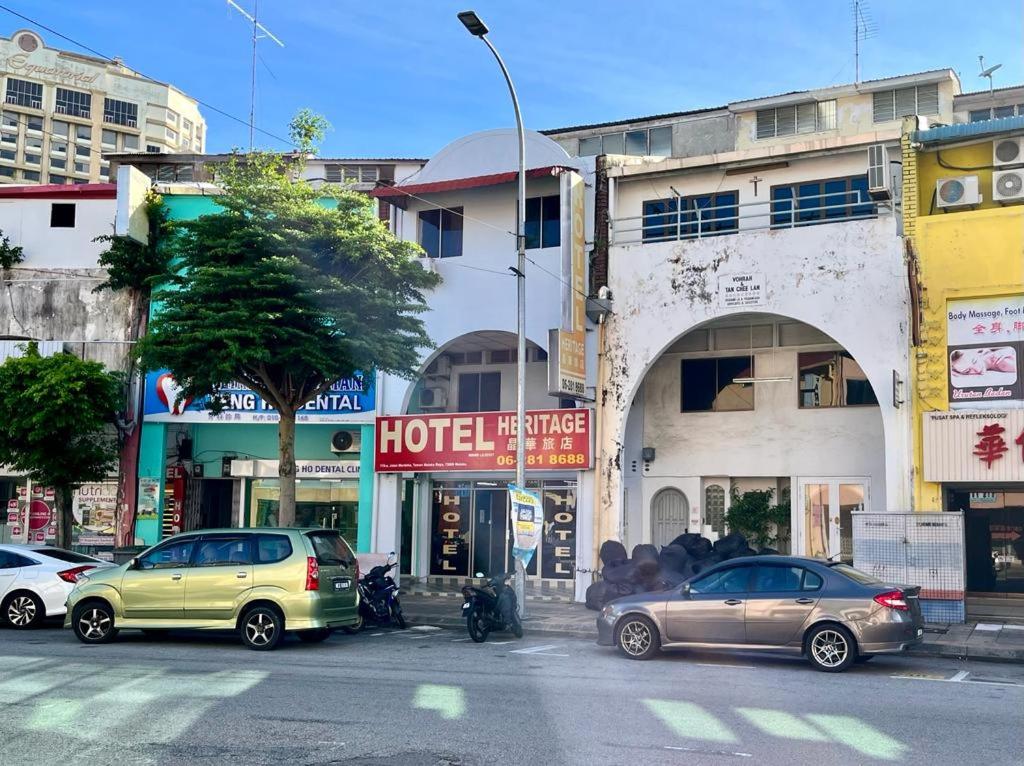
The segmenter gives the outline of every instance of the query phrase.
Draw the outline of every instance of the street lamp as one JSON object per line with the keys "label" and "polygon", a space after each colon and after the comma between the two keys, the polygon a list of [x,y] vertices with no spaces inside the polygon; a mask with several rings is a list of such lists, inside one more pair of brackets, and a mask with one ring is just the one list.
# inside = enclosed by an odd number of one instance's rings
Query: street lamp
{"label": "street lamp", "polygon": [[[525,321],[525,271],[526,267],[525,212],[526,186],[525,133],[519,103],[514,85],[506,66],[497,50],[487,37],[489,29],[473,10],[458,12],[458,17],[469,33],[483,41],[494,56],[505,79],[513,103],[518,137],[518,182],[516,236],[517,244],[517,267],[512,269],[517,279],[517,395],[516,418],[516,460],[515,483],[525,490],[525,444],[526,344]],[[525,567],[517,557],[516,562],[516,593],[521,615],[525,613]]]}

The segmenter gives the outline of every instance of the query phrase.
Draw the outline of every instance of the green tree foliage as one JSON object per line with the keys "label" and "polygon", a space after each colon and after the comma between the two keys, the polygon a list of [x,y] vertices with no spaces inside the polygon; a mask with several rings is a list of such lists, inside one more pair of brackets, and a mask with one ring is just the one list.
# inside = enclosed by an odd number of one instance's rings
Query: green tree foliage
{"label": "green tree foliage", "polygon": [[331,127],[330,123],[322,116],[308,109],[301,109],[293,118],[289,124],[289,135],[297,151],[303,154],[315,154],[326,133]]}
{"label": "green tree foliage", "polygon": [[741,532],[746,538],[751,546],[758,549],[775,545],[790,525],[790,506],[787,498],[783,498],[783,503],[776,505],[772,503],[774,490],[753,490],[740,493],[733,487],[730,507],[725,516],[726,523],[730,531]]}
{"label": "green tree foliage", "polygon": [[0,270],[8,271],[24,260],[23,248],[20,246],[12,246],[8,237],[0,232]]}
{"label": "green tree foliage", "polygon": [[151,189],[147,194],[145,207],[149,222],[149,243],[144,244],[128,238],[114,235],[101,235],[93,241],[108,243],[108,249],[99,255],[99,264],[108,270],[108,278],[96,288],[96,292],[106,289],[117,290],[125,289],[134,290],[147,296],[155,283],[166,279],[169,269],[169,249],[165,245],[166,241],[173,233],[173,223],[168,220],[167,212],[159,195]]}
{"label": "green tree foliage", "polygon": [[84,361],[66,352],[43,358],[33,341],[27,345],[25,356],[8,358],[0,367],[0,463],[27,474],[32,481],[55,488],[61,546],[71,545],[72,513],[72,491],[83,483],[104,480],[116,468],[118,452],[114,419],[123,397],[123,378],[107,370],[99,362]]}
{"label": "green tree foliage", "polygon": [[424,292],[437,284],[437,276],[417,264],[422,252],[415,244],[398,241],[374,213],[368,197],[343,190],[327,201],[306,183],[294,180],[283,157],[257,153],[237,157],[218,172],[218,183],[225,191],[217,200],[220,211],[181,223],[171,245],[178,273],[153,294],[160,307],[138,349],[145,369],[168,368],[183,390],[182,398],[212,397],[216,410],[218,389],[232,381],[242,381],[279,412],[280,524],[293,524],[295,512],[294,432],[296,411],[341,378],[375,370],[412,378],[419,359],[417,349],[431,345],[419,316],[426,308]]}

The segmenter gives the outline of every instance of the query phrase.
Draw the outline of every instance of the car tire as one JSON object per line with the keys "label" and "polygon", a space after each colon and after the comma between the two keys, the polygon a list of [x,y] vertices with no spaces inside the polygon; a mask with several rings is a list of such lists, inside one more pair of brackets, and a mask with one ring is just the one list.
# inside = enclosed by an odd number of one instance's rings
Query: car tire
{"label": "car tire", "polygon": [[119,632],[116,627],[115,618],[112,607],[104,602],[94,601],[77,605],[73,610],[72,619],[72,628],[77,638],[83,643],[91,645],[107,643],[113,640]]}
{"label": "car tire", "polygon": [[346,634],[353,635],[359,633],[365,626],[365,621],[361,612],[358,616],[357,622],[352,625],[344,626],[341,628]]}
{"label": "car tire", "polygon": [[2,619],[14,629],[27,630],[39,627],[45,619],[45,606],[39,597],[29,591],[20,591],[10,594],[4,601],[2,607]]}
{"label": "car tire", "polygon": [[243,644],[249,648],[258,651],[270,651],[277,647],[283,638],[284,630],[284,619],[280,612],[273,607],[260,605],[248,609],[244,614],[240,622],[240,633]]}
{"label": "car tire", "polygon": [[660,650],[660,637],[654,623],[648,618],[642,615],[628,615],[621,619],[616,628],[616,644],[624,655],[631,659],[638,660],[648,660],[655,656]]}
{"label": "car tire", "polygon": [[297,634],[301,641],[308,643],[320,643],[329,638],[333,631],[329,628],[324,628],[320,629],[307,630],[301,631]]}
{"label": "car tire", "polygon": [[814,668],[823,672],[835,673],[844,671],[853,664],[857,656],[856,644],[851,634],[843,627],[833,624],[826,624],[813,627],[806,637],[806,654],[809,661]]}

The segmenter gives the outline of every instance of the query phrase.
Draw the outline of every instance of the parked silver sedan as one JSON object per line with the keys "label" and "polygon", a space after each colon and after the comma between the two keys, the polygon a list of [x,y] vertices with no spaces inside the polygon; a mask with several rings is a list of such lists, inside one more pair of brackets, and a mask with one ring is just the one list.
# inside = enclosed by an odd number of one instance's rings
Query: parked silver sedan
{"label": "parked silver sedan", "polygon": [[620,597],[605,606],[597,620],[599,645],[617,646],[628,658],[642,660],[651,658],[661,649],[700,648],[785,651],[805,655],[814,667],[825,672],[840,672],[877,654],[900,652],[923,640],[923,623],[919,601],[919,588],[885,583],[846,564],[808,558],[772,555],[747,557],[724,562],[669,590]]}

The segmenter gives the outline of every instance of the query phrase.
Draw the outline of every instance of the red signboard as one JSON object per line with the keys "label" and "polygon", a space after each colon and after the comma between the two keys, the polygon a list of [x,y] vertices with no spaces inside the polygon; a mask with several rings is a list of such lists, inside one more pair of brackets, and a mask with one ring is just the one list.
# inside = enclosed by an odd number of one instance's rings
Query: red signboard
{"label": "red signboard", "polygon": [[[515,469],[516,434],[515,412],[496,412],[431,414],[378,417],[376,421],[375,471],[382,472],[511,471]],[[561,471],[584,470],[592,467],[591,409],[533,410],[527,413],[525,445],[527,470]]]}

